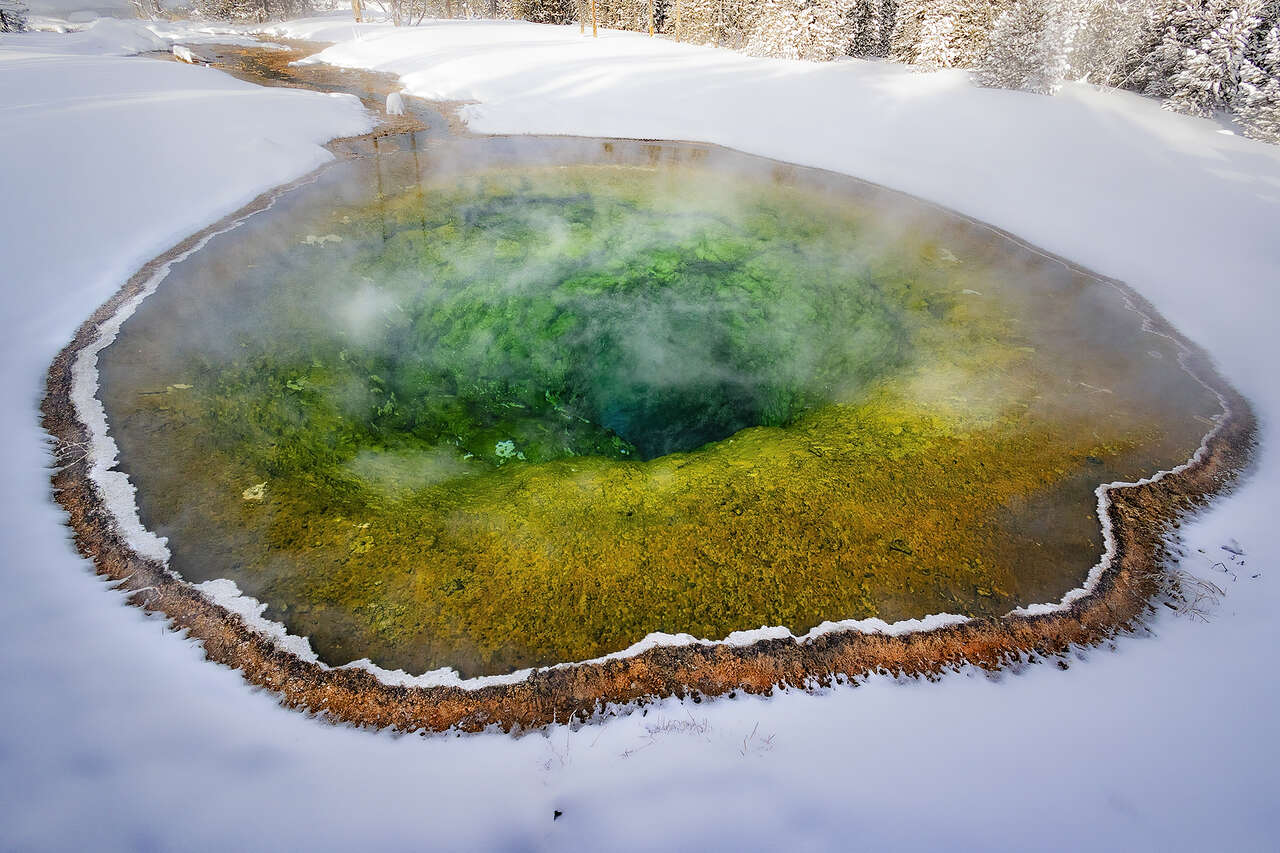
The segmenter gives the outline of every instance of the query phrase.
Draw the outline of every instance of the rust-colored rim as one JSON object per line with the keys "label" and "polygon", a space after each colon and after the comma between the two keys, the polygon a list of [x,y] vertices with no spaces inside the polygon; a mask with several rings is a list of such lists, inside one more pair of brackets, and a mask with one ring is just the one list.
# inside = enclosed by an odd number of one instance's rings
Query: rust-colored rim
{"label": "rust-colored rim", "polygon": [[[617,713],[658,698],[770,693],[776,688],[821,685],[876,673],[932,677],[967,663],[993,670],[1031,655],[1062,656],[1074,646],[1093,646],[1141,624],[1165,582],[1166,539],[1182,517],[1231,487],[1248,463],[1256,438],[1256,422],[1248,402],[1219,375],[1206,353],[1180,336],[1148,303],[1125,286],[1042,251],[1076,271],[1119,288],[1153,328],[1183,347],[1182,366],[1222,398],[1224,412],[1191,461],[1144,482],[1101,488],[1099,511],[1110,549],[1090,587],[1069,604],[1035,615],[1021,612],[897,634],[867,632],[853,627],[802,637],[762,639],[743,646],[717,642],[652,647],[634,654],[534,670],[520,681],[482,686],[405,686],[385,683],[369,670],[353,667],[334,668],[298,657],[153,559],[138,554],[127,542],[91,475],[90,430],[80,419],[72,397],[74,364],[82,351],[98,342],[101,327],[144,290],[165,265],[199,248],[202,242],[270,206],[276,198],[313,178],[319,172],[259,196],[247,206],[181,242],[146,265],[88,319],[50,365],[42,410],[44,427],[54,439],[53,495],[66,511],[78,550],[136,606],[165,615],[171,628],[202,642],[207,658],[239,670],[247,682],[274,691],[283,705],[315,713],[334,721],[406,731],[479,730],[493,725],[509,732]],[[1023,241],[997,228],[983,226],[1021,245]],[[335,141],[330,149],[343,152],[344,141]]]}

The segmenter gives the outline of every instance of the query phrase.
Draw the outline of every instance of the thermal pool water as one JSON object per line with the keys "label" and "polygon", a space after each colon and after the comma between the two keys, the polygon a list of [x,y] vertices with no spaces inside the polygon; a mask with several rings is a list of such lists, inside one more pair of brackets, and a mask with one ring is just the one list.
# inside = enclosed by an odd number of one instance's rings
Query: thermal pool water
{"label": "thermal pool water", "polygon": [[1217,398],[1180,367],[1176,343],[1148,330],[1121,290],[973,222],[855,180],[696,145],[525,137],[436,139],[421,134],[382,139],[177,264],[100,356],[101,396],[145,525],[168,540],[173,570],[192,582],[228,577],[333,665],[361,658],[415,673],[446,666],[472,676],[609,654],[657,631],[720,638],[734,631],[781,624],[799,634],[824,621],[876,617],[891,621],[942,612],[992,616],[1078,587],[1103,550],[1094,493],[1098,483],[1139,478],[1186,461],[1220,412]]}

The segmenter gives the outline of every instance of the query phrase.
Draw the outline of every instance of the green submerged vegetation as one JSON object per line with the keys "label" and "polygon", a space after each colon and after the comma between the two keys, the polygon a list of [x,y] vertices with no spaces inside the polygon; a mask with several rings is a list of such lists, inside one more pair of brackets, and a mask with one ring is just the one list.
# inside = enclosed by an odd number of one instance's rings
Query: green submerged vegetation
{"label": "green submerged vegetation", "polygon": [[896,282],[859,255],[854,242],[822,240],[827,227],[765,205],[737,212],[738,199],[721,199],[724,210],[683,211],[617,193],[616,178],[605,190],[541,185],[524,175],[512,185],[495,178],[487,189],[405,195],[376,212],[379,232],[388,219],[390,232],[334,268],[331,254],[298,247],[294,274],[309,290],[279,288],[264,301],[260,323],[244,334],[246,358],[210,360],[199,373],[199,389],[210,391],[211,429],[227,443],[254,455],[273,476],[349,462],[360,448],[394,452],[426,448],[443,461],[441,445],[492,465],[582,456],[646,460],[701,446],[751,426],[783,426],[813,408],[857,396],[869,383],[903,364],[909,345],[906,310],[947,311],[940,295],[912,297],[909,282]]}
{"label": "green submerged vegetation", "polygon": [[[150,521],[174,540],[176,568],[189,576],[230,576],[335,664],[361,657],[414,671],[451,665],[470,675],[605,654],[659,630],[719,638],[733,631],[780,624],[799,632],[827,619],[1000,612],[1043,590],[1047,564],[1070,556],[1078,583],[1098,545],[1087,496],[1101,474],[1141,470],[1134,450],[1153,443],[1174,456],[1196,436],[1189,428],[1174,439],[1140,407],[1102,410],[1078,371],[1063,370],[1058,350],[1042,347],[1012,304],[991,297],[990,263],[909,230],[888,234],[867,211],[799,190],[690,170],[578,167],[489,172],[466,180],[426,183],[368,205],[331,205],[334,235],[295,234],[271,260],[240,270],[235,287],[192,292],[200,328],[148,350],[146,313],[120,336],[141,385],[109,389],[122,427],[122,451]],[[1073,517],[1047,533],[1018,508],[1060,505]]]}

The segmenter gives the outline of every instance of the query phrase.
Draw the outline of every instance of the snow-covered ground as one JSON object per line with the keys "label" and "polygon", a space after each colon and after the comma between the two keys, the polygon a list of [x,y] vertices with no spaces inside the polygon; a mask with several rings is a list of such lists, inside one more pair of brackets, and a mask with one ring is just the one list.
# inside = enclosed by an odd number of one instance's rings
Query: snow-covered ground
{"label": "snow-covered ground", "polygon": [[[1280,410],[1280,338],[1280,149],[1236,138],[1132,96],[1077,86],[1054,98],[974,89],[960,73],[916,75],[883,63],[810,64],[761,60],[622,33],[582,40],[575,29],[486,22],[436,24],[406,31],[327,20],[289,24],[277,33],[340,41],[325,60],[397,72],[413,94],[478,101],[465,112],[474,129],[697,139],[862,176],[951,206],[1130,283],[1216,358],[1225,375],[1253,400],[1265,426],[1258,467],[1244,486],[1187,529],[1187,568],[1229,589],[1210,624],[1161,616],[1152,636],[1121,639],[1068,669],[1038,665],[994,680],[968,671],[934,684],[875,679],[857,688],[687,704],[671,701],[605,724],[524,736],[400,737],[329,726],[285,710],[105,588],[69,545],[61,513],[48,497],[47,452],[36,411],[48,362],[86,316],[148,258],[269,187],[308,171],[328,156],[315,143],[365,128],[367,119],[350,99],[251,87],[204,68],[101,55],[152,37],[193,43],[191,32],[108,25],[95,36],[0,36],[0,282],[6,334],[0,345],[0,433],[3,443],[0,628],[0,849],[463,848],[536,849],[832,849],[890,847],[1017,849],[1274,849],[1280,758],[1276,721],[1280,535],[1274,522],[1280,473],[1273,425]],[[1232,537],[1248,552],[1239,568],[1219,546]]]}

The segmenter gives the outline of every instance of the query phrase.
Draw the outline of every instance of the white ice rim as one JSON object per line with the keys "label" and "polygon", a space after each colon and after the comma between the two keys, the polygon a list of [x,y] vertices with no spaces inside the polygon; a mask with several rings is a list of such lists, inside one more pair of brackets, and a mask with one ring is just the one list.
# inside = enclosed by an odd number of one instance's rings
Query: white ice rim
{"label": "white ice rim", "polygon": [[[735,631],[720,640],[698,638],[690,634],[651,633],[626,649],[596,658],[523,669],[506,674],[463,678],[453,667],[443,667],[415,676],[400,670],[388,670],[364,658],[335,667],[320,660],[306,636],[290,634],[285,625],[263,616],[268,605],[242,593],[232,579],[215,579],[195,585],[170,568],[167,540],[148,529],[141,522],[135,488],[125,473],[117,469],[119,449],[109,432],[105,408],[97,396],[99,383],[98,354],[115,340],[122,326],[166,278],[172,266],[204,248],[215,237],[233,230],[254,216],[269,210],[286,194],[316,180],[333,163],[329,163],[302,180],[274,189],[267,203],[237,217],[224,226],[204,234],[191,247],[163,261],[134,295],[123,302],[110,317],[98,324],[94,340],[79,350],[72,365],[70,398],[77,418],[87,431],[86,454],[89,477],[118,534],[137,555],[157,561],[172,578],[198,591],[207,601],[239,616],[250,628],[271,641],[279,649],[326,670],[354,668],[366,670],[384,685],[421,688],[454,687],[469,690],[520,683],[536,672],[594,664],[637,656],[656,647],[675,647],[695,645],[745,647],[764,640],[791,639],[802,644],[827,634],[849,632],[895,636],[924,633],[971,622],[975,617],[943,613],[889,623],[877,618],[825,621],[800,636],[781,626]],[[1118,291],[1128,309],[1142,317],[1142,331],[1169,339],[1177,349],[1179,366],[1217,398],[1222,410],[1192,456],[1185,463],[1133,482],[1118,481],[1099,485],[1095,490],[1104,546],[1100,560],[1090,569],[1083,584],[1065,593],[1058,602],[1033,604],[1011,610],[1005,617],[1032,617],[1064,611],[1093,592],[1116,556],[1117,545],[1109,512],[1111,490],[1154,483],[1199,464],[1232,412],[1227,398],[1186,364],[1191,350],[1180,337],[1158,330],[1148,314],[1141,310],[1125,287],[1046,253],[1007,232],[915,196],[911,198],[984,229],[1023,248]]]}

